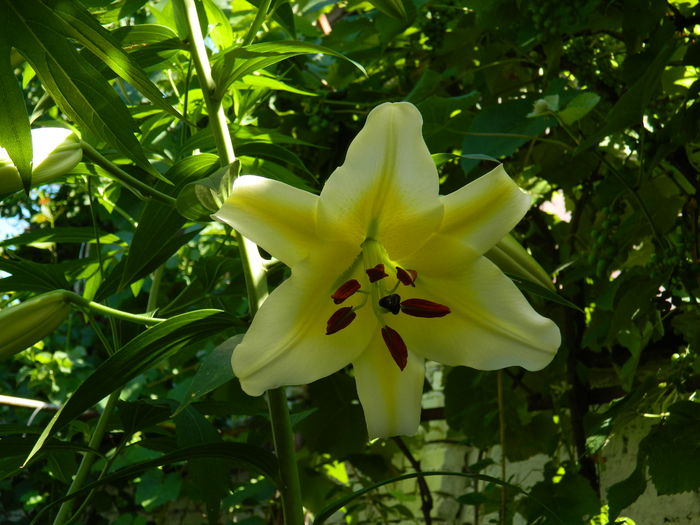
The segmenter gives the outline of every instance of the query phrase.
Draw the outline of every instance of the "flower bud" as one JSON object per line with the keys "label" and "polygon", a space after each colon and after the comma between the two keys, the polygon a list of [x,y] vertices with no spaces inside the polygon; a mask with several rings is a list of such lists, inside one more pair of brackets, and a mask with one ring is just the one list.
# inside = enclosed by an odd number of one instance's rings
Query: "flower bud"
{"label": "flower bud", "polygon": [[[82,160],[82,150],[79,139],[75,133],[68,129],[62,128],[39,128],[31,130],[33,155],[31,186],[37,186],[48,183],[72,170]],[[14,192],[22,189],[23,185],[18,171],[4,148],[0,147],[0,195]]]}
{"label": "flower bud", "polygon": [[547,273],[531,255],[510,235],[507,235],[484,255],[495,264],[503,271],[531,282],[553,291],[555,288],[550,277]]}
{"label": "flower bud", "polygon": [[32,298],[17,305],[0,310],[0,360],[5,359],[31,346],[51,333],[67,318],[71,309],[69,296],[70,292],[63,290],[55,290]]}

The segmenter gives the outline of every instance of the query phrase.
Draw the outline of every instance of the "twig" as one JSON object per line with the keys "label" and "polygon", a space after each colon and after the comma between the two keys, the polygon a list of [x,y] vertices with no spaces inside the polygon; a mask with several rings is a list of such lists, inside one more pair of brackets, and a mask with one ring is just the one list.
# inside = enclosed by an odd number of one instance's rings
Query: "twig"
{"label": "twig", "polygon": [[[418,476],[417,479],[421,500],[421,508],[423,515],[425,525],[431,525],[432,522],[430,516],[433,506],[433,501],[431,493],[426,481],[423,476]],[[409,462],[416,473],[423,473],[420,464],[415,458],[405,443],[400,437],[397,436],[392,438],[399,449]]]}

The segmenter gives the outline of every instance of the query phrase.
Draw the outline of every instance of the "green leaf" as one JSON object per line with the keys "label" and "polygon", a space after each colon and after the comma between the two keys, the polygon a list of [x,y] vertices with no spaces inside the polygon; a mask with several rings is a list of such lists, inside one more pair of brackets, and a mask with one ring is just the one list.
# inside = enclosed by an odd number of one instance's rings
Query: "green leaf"
{"label": "green leaf", "polygon": [[305,54],[327,54],[348,61],[356,67],[366,75],[366,71],[360,64],[333,50],[319,45],[297,41],[276,41],[252,44],[248,46],[233,49],[224,53],[219,54],[214,60],[212,74],[217,86],[217,96],[221,97],[233,82],[249,74],[289,58]]}
{"label": "green leaf", "polygon": [[653,93],[660,81],[663,70],[675,51],[675,45],[665,44],[653,57],[647,56],[654,51],[648,51],[646,55],[646,62],[644,73],[616,102],[610,111],[606,114],[603,126],[595,133],[591,135],[577,147],[577,151],[579,152],[597,144],[604,138],[627,127],[641,122],[645,110]]}
{"label": "green leaf", "polygon": [[[56,227],[54,228],[45,228],[28,231],[17,236],[0,241],[0,247],[9,246],[22,246],[37,243],[86,243],[95,242],[94,231],[93,227]],[[102,232],[99,239],[102,244],[117,244],[122,242],[116,235]]]}
{"label": "green leaf", "polygon": [[679,494],[683,492],[696,490],[700,485],[700,403],[689,401],[681,401],[669,407],[670,416],[660,424],[655,426],[645,440],[645,447],[648,452],[648,465],[652,481],[659,495]]}
{"label": "green leaf", "polygon": [[42,264],[24,259],[17,258],[13,259],[4,258],[0,258],[0,271],[9,273],[12,276],[0,279],[0,292],[14,291],[17,292],[23,291],[44,292],[52,291],[58,289],[70,289],[70,285],[66,279],[63,266],[58,265]]}
{"label": "green leaf", "polygon": [[535,283],[526,280],[512,274],[506,272],[506,274],[516,285],[520,290],[528,292],[547,300],[567,307],[583,313],[583,311],[580,307],[556,293]]}
{"label": "green leaf", "polygon": [[46,510],[65,501],[78,497],[83,497],[96,488],[122,480],[131,479],[150,469],[199,458],[209,458],[241,465],[246,468],[252,469],[264,475],[276,486],[281,486],[278,474],[277,460],[270,452],[262,448],[242,443],[224,442],[185,447],[163,455],[157,458],[136,463],[104,476],[99,480],[85,485],[77,491],[53,501],[41,510],[31,523],[36,523]]}
{"label": "green leaf", "polygon": [[[468,478],[474,480],[484,481],[505,487],[516,492],[528,495],[524,490],[517,486],[503,481],[495,477],[473,473],[469,473],[445,471],[426,471],[419,473],[415,472],[394,477],[369,485],[331,503],[316,515],[313,525],[321,525],[327,521],[331,516],[357,498],[382,486],[400,481],[421,477],[444,476],[454,476]],[[554,523],[564,523],[553,514]]]}
{"label": "green leaf", "polygon": [[203,359],[195,375],[183,400],[172,416],[178,415],[181,412],[191,403],[234,378],[231,362],[232,355],[237,345],[241,342],[243,335],[237,334],[222,343]]}
{"label": "green leaf", "polygon": [[638,463],[641,457],[638,452],[638,462],[637,466],[628,478],[612,485],[607,490],[607,496],[609,507],[609,518],[613,520],[618,517],[622,510],[634,503],[646,490],[647,482],[645,474],[645,462]]}
{"label": "green leaf", "polygon": [[172,402],[157,401],[151,400],[140,400],[133,402],[119,401],[117,404],[119,418],[126,436],[130,436],[136,432],[145,428],[169,419],[172,411]]}
{"label": "green leaf", "polygon": [[118,263],[100,286],[95,296],[96,300],[101,300],[117,292],[126,286],[133,283],[146,276],[168,260],[171,256],[177,252],[179,248],[186,244],[199,234],[202,228],[193,228],[186,230],[179,230],[173,235],[167,238],[163,244],[158,243],[158,250],[148,254],[147,259],[143,261],[135,260],[127,276],[126,269],[127,259],[123,259]]}
{"label": "green leaf", "polygon": [[236,149],[237,156],[247,156],[257,158],[266,158],[272,160],[280,160],[304,172],[313,177],[313,175],[306,167],[303,162],[296,154],[281,146],[273,143],[257,142],[251,142],[238,145]]}
{"label": "green leaf", "polygon": [[[188,461],[188,478],[191,478],[191,489],[194,497],[206,503],[210,513],[218,514],[220,500],[229,492],[230,479],[228,465],[220,460],[208,458],[198,458]],[[177,442],[180,447],[194,446],[204,444],[217,444],[222,442],[221,438],[215,427],[199,412],[190,405],[175,418]]]}
{"label": "green leaf", "polygon": [[121,27],[114,29],[111,34],[112,38],[129,53],[133,60],[146,70],[157,69],[163,69],[163,64],[170,61],[172,57],[186,47],[174,31],[165,26],[150,24],[140,24]]}
{"label": "green leaf", "polygon": [[149,329],[133,339],[99,366],[76,390],[66,403],[54,416],[44,430],[29,455],[27,461],[42,448],[44,441],[73,419],[111,393],[124,386],[128,381],[147,370],[162,360],[176,353],[182,348],[228,328],[233,325],[235,318],[219,310],[198,310],[173,317]]}
{"label": "green leaf", "polygon": [[[533,523],[538,517],[537,522],[543,525],[564,524],[579,524],[589,517],[596,515],[599,511],[600,505],[598,497],[586,479],[581,476],[567,472],[558,482],[547,479],[536,484],[530,491],[530,499],[524,508],[526,517],[529,523]],[[543,506],[550,511],[547,515],[541,516],[541,510]]]}
{"label": "green leaf", "polygon": [[18,170],[25,190],[28,194],[31,183],[32,159],[32,140],[29,119],[23,93],[14,73],[10,58],[11,50],[7,29],[4,25],[4,16],[0,16],[0,109],[0,148],[4,148]]}
{"label": "green leaf", "polygon": [[[295,16],[289,0],[274,0],[269,10],[273,20],[277,22],[283,30],[284,29],[290,37],[294,38],[296,34],[295,20]],[[259,9],[264,1],[262,0],[250,0],[249,3]]]}
{"label": "green leaf", "polygon": [[379,10],[387,15],[400,20],[407,20],[407,13],[402,0],[369,0],[370,3]]}
{"label": "green leaf", "polygon": [[310,450],[330,454],[335,457],[344,457],[351,453],[358,453],[362,451],[367,441],[367,433],[361,406],[357,403],[351,402],[357,398],[356,390],[353,379],[346,374],[340,374],[332,375],[314,382],[309,385],[310,408],[316,410],[298,424],[298,428],[306,438],[306,445]]}
{"label": "green leaf", "polygon": [[[468,136],[464,139],[461,149],[464,155],[486,155],[496,158],[501,158],[511,154],[524,144],[539,137],[548,127],[554,124],[551,118],[543,118],[531,119],[526,117],[532,106],[531,100],[514,100],[491,106],[486,107],[475,116],[468,130]],[[478,165],[478,160],[465,160],[461,163],[465,173],[469,173],[472,169]]]}
{"label": "green leaf", "polygon": [[154,176],[162,178],[149,164],[135,135],[138,129],[123,101],[95,68],[81,58],[67,38],[54,29],[62,27],[66,24],[58,15],[38,0],[26,0],[19,2],[0,0],[0,7],[12,43],[32,65],[46,90],[64,112],[81,127],[94,133]]}
{"label": "green leaf", "polygon": [[571,100],[564,109],[557,113],[558,117],[566,124],[569,125],[579,120],[589,113],[596,106],[600,100],[600,96],[591,92],[586,92],[578,95]]}
{"label": "green leaf", "polygon": [[246,76],[232,84],[233,89],[240,89],[261,88],[288,92],[305,96],[317,97],[319,95],[311,91],[303,90],[292,86],[278,79],[262,74],[252,74]]}
{"label": "green leaf", "polygon": [[203,0],[203,4],[208,21],[209,28],[208,35],[221,52],[234,44],[234,35],[228,18],[222,10],[215,4],[213,0]]}
{"label": "green leaf", "polygon": [[49,0],[47,3],[66,23],[62,28],[67,34],[77,40],[93,53],[122,78],[128,81],[157,106],[179,119],[183,118],[181,114],[164,100],[164,96],[132,57],[121,49],[107,30],[103,28],[91,14],[77,2],[73,0]]}
{"label": "green leaf", "polygon": [[[119,288],[123,287],[144,276],[158,266],[154,261],[164,262],[199,231],[191,232],[186,232],[181,229],[185,222],[185,218],[174,207],[151,199],[146,205],[138,221],[138,225],[130,246]],[[218,164],[218,157],[209,154],[192,156],[182,160],[166,172],[165,176],[176,184],[176,191],[186,184],[188,180],[204,177]]]}

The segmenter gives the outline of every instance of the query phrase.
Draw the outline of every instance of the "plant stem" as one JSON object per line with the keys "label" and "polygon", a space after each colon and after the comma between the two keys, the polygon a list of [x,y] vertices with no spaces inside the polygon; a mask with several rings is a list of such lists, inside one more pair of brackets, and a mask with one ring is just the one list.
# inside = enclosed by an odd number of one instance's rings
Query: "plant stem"
{"label": "plant stem", "polygon": [[174,206],[176,199],[157,190],[151,186],[139,180],[126,172],[110,161],[89,144],[81,140],[81,145],[85,156],[109,173],[116,180],[122,183],[131,189],[139,198],[143,199],[148,198],[144,194],[149,197],[167,204]]}
{"label": "plant stem", "polygon": [[[275,449],[279,463],[282,485],[280,489],[285,521],[285,525],[303,525],[304,519],[299,478],[295,455],[293,434],[284,387],[268,391],[267,397]],[[224,165],[230,165],[236,160],[225,114],[222,104],[223,93],[217,96],[217,87],[212,75],[194,0],[176,0],[185,10],[191,46],[191,52],[209,116],[209,124],[217,146],[217,151]],[[254,315],[267,295],[266,271],[256,245],[237,232],[235,233],[246,283],[250,314]],[[260,24],[264,18],[269,1],[265,0],[262,4],[256,20],[261,17]]]}
{"label": "plant stem", "polygon": [[164,271],[164,266],[160,265],[152,274],[152,282],[148,297],[147,310],[149,312],[155,312],[157,305],[158,296],[160,285]]}
{"label": "plant stem", "polygon": [[[100,416],[90,440],[88,446],[93,449],[98,449],[100,445],[105,432],[114,407],[119,397],[121,389],[111,393],[107,400],[104,410]],[[83,484],[88,475],[95,457],[94,453],[90,452],[85,454],[82,459],[78,469],[67,493],[69,495],[79,489]],[[68,500],[62,503],[52,525],[62,525],[67,522],[72,508],[73,500]]]}
{"label": "plant stem", "polygon": [[273,442],[278,459],[282,484],[280,488],[285,525],[304,525],[303,510],[301,500],[301,489],[297,464],[295,459],[294,440],[285,390],[283,387],[267,391],[268,408],[272,425]]}
{"label": "plant stem", "polygon": [[241,45],[245,46],[250,45],[253,41],[258,31],[266,17],[271,4],[271,0],[263,0],[260,4],[257,11],[255,18],[246,35]]}
{"label": "plant stem", "polygon": [[[500,463],[501,469],[501,478],[504,483],[506,482],[506,465],[505,420],[505,408],[503,390],[503,370],[497,371],[497,392],[498,400],[499,422],[499,432],[501,451],[501,459]],[[506,525],[507,496],[506,487],[504,484],[501,488],[501,494],[499,518],[500,525]]]}
{"label": "plant stem", "polygon": [[110,317],[147,325],[152,325],[165,321],[165,319],[152,317],[145,315],[135,314],[112,308],[96,302],[87,299],[77,294],[67,291],[66,296],[70,302],[79,307],[87,308],[95,312],[104,314]]}
{"label": "plant stem", "polygon": [[[419,489],[421,501],[421,510],[423,514],[423,523],[426,525],[431,525],[432,523],[431,513],[433,506],[433,500],[430,490],[424,477],[418,477],[417,482]],[[402,453],[410,463],[415,472],[421,473],[422,471],[419,461],[415,459],[410,450],[401,437],[395,435],[392,439]]]}

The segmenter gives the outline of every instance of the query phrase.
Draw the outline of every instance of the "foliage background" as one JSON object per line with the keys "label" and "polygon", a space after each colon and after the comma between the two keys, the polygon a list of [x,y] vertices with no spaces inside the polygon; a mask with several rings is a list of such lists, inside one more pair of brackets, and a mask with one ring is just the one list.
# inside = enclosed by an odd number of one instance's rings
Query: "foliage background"
{"label": "foliage background", "polygon": [[[486,522],[484,516],[506,504],[501,523],[612,523],[652,483],[659,495],[696,491],[700,485],[699,329],[700,262],[698,226],[700,13],[697,1],[581,0],[573,3],[521,0],[227,2],[206,0],[197,4],[241,169],[316,192],[338,164],[369,110],[383,101],[410,100],[423,112],[425,138],[440,170],[443,194],[460,187],[494,166],[485,156],[501,159],[518,184],[531,194],[535,205],[513,233],[555,277],[558,293],[578,309],[532,294],[533,305],[560,325],[565,341],[554,363],[538,374],[508,369],[501,375],[503,400],[497,400],[497,375],[460,368],[436,370],[426,381],[426,395],[440,401],[423,411],[424,431],[414,438],[368,443],[352,380],[345,371],[290,393],[306,507],[314,514],[351,491],[413,470],[436,427],[443,430],[442,441],[467,444],[482,461],[454,463],[453,471],[477,472],[500,458],[499,422],[505,425],[504,457],[513,462],[544,453],[549,459],[530,497],[488,482],[439,496],[454,501],[464,518],[433,515],[432,521]],[[65,494],[86,445],[99,452],[86,481],[104,479],[79,508],[75,523],[159,523],[176,518],[212,523],[280,523],[280,512],[273,485],[263,477],[271,437],[264,399],[245,397],[234,378],[222,374],[233,347],[219,343],[246,329],[247,299],[235,241],[221,225],[211,223],[190,183],[213,174],[220,166],[179,2],[143,0],[31,0],[21,3],[0,0],[0,75],[4,86],[17,82],[32,126],[69,124],[106,159],[148,186],[135,189],[93,154],[58,183],[3,197],[1,215],[26,219],[26,232],[0,243],[0,300],[4,307],[61,287],[121,310],[182,319],[148,338],[137,324],[76,311],[49,338],[1,363],[0,391],[15,396],[62,405],[75,391],[73,407],[26,468],[19,469],[52,415],[11,405],[0,406],[0,523],[48,522],[58,507],[45,507]],[[353,523],[428,522],[415,483],[386,486],[347,504],[340,519]],[[611,487],[598,484],[608,440],[627,426],[650,416],[655,422],[640,443],[632,476]],[[104,395],[120,391],[101,440],[91,441]],[[272,286],[284,279],[285,269],[273,265],[268,272]],[[267,17],[257,33],[248,35],[260,6]],[[218,451],[215,459],[195,456],[193,445]],[[2,109],[18,107],[9,90],[2,90]],[[120,364],[108,356],[130,352],[134,359]],[[134,469],[119,479],[108,474],[126,466]],[[149,198],[148,188],[179,200]],[[250,445],[250,449],[226,448],[232,443]]]}

